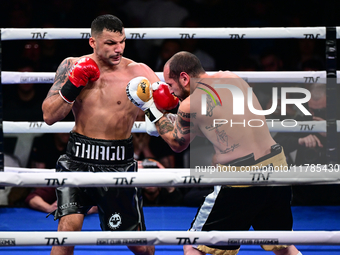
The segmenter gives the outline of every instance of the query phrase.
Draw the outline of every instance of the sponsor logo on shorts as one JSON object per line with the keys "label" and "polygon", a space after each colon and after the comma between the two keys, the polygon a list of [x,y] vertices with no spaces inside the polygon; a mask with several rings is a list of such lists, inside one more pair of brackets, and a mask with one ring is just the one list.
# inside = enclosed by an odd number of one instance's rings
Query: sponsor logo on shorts
{"label": "sponsor logo on shorts", "polygon": [[256,239],[250,238],[252,239],[246,238],[243,238],[239,239],[228,239],[228,244],[231,245],[239,245],[246,244],[263,245],[275,245],[279,244],[279,240],[274,238],[272,239]]}
{"label": "sponsor logo on shorts", "polygon": [[13,238],[1,238],[0,241],[0,246],[13,246],[17,245],[15,243],[15,239]]}
{"label": "sponsor logo on shorts", "polygon": [[104,238],[99,238],[101,239],[97,239],[97,245],[118,245],[122,244],[127,245],[136,244],[143,245],[147,245],[147,239],[145,238],[128,238],[122,239]]}
{"label": "sponsor logo on shorts", "polygon": [[114,213],[110,218],[108,224],[108,225],[111,229],[115,229],[119,228],[122,223],[122,221],[121,217],[119,213]]}
{"label": "sponsor logo on shorts", "polygon": [[75,142],[75,157],[89,159],[93,160],[114,161],[118,161],[125,160],[125,146],[105,146],[86,144],[85,143]]}

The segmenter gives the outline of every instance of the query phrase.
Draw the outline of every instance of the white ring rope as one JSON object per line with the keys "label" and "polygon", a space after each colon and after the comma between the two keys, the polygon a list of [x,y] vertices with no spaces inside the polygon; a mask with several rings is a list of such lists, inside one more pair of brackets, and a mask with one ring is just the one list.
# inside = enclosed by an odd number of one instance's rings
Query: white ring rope
{"label": "white ring rope", "polygon": [[[256,27],[252,28],[192,28],[167,27],[169,28],[159,27],[161,28],[125,28],[125,31],[127,39],[210,39],[293,39],[326,39],[326,27],[266,27],[260,28]],[[28,40],[32,39],[36,40],[51,39],[87,39],[91,36],[89,28],[7,28],[1,28],[1,40]],[[339,38],[339,29],[337,26],[337,38]]]}
{"label": "white ring rope", "polygon": [[[235,71],[237,72],[233,72],[245,80],[250,83],[326,83],[326,71],[292,71],[288,72],[284,71],[276,72],[261,71],[253,72],[239,72]],[[2,77],[2,84],[14,84],[37,83],[48,83],[50,84],[54,82],[55,72],[22,72],[4,71],[1,73]],[[156,73],[160,80],[164,81],[164,77],[162,72],[156,72]],[[216,71],[206,72],[210,74],[216,73]],[[337,76],[340,77],[340,71],[337,71]]]}
{"label": "white ring rope", "polygon": [[39,231],[21,232],[5,231],[0,233],[0,246],[49,246],[56,245],[60,246],[91,245],[172,245],[199,244],[222,245],[273,245],[284,244],[307,245],[340,245],[340,231],[208,231],[197,231],[193,232],[189,231],[98,231],[69,231],[65,232]]}
{"label": "white ring rope", "polygon": [[[13,121],[3,121],[3,132],[7,134],[16,133],[67,133],[71,131],[74,126],[74,122],[67,121],[63,122],[58,122],[50,126],[44,122],[40,121],[21,122]],[[326,121],[302,121],[288,120],[279,121],[271,119],[267,119],[266,122],[270,132],[299,132],[306,133],[327,132]],[[134,133],[146,133],[145,121],[136,121],[133,126],[131,132]],[[250,123],[245,122],[240,124],[233,124],[233,126],[242,128],[243,126],[260,125],[262,123],[255,123],[249,122]],[[337,120],[337,132],[340,132],[340,120]],[[229,122],[224,125],[231,125]]]}
{"label": "white ring rope", "polygon": [[[172,186],[179,186],[183,187],[201,185],[205,186],[222,185],[273,185],[320,184],[340,184],[340,165],[326,165],[316,164],[318,165],[298,166],[292,166],[289,168],[262,169],[258,171],[251,171],[251,167],[242,167],[242,172],[232,172],[232,167],[225,167],[225,171],[230,170],[231,172],[218,172],[218,168],[210,167],[200,167],[198,166],[194,169],[169,169],[149,172],[148,171],[136,172],[100,172],[96,173],[90,172],[53,172],[50,170],[43,174],[43,169],[40,169],[41,172],[22,172],[24,170],[12,169],[5,167],[5,172],[0,172],[0,186],[42,187],[55,187],[59,186],[76,187],[100,187],[104,186],[111,187],[138,187],[157,186],[161,187]],[[17,170],[21,172],[14,172]]]}

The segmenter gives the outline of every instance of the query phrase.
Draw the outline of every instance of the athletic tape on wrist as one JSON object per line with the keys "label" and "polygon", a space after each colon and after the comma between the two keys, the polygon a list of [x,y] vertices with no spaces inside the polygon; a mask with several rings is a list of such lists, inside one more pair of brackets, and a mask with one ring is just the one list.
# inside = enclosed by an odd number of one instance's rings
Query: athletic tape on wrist
{"label": "athletic tape on wrist", "polygon": [[64,101],[70,104],[74,103],[74,101],[70,101],[63,96],[60,90],[59,89],[59,94]]}
{"label": "athletic tape on wrist", "polygon": [[84,87],[85,86],[81,86],[77,87],[69,80],[68,80],[61,89],[60,92],[60,93],[64,100],[70,103],[73,103],[78,95],[79,95],[81,91]]}

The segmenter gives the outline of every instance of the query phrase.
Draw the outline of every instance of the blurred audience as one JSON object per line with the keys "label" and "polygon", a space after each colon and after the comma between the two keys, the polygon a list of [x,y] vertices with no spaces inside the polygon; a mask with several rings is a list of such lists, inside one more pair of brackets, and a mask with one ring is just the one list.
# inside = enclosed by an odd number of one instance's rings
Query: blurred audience
{"label": "blurred audience", "polygon": [[[285,151],[286,155],[296,150],[296,156],[294,162],[289,162],[299,166],[307,166],[307,170],[312,170],[312,165],[316,166],[318,164],[323,165],[327,164],[326,149],[326,133],[279,133],[273,138],[282,145]],[[334,196],[334,194],[340,194],[340,185],[297,185],[293,187],[293,197],[292,201],[293,205],[340,205],[340,196]],[[312,117],[307,116],[296,119],[301,121],[305,120],[305,121],[309,120],[320,121],[326,120],[326,84],[312,84],[309,89],[311,93],[311,98],[308,102],[308,108],[312,115]]]}
{"label": "blurred audience", "polygon": [[[4,120],[11,121],[43,121],[43,117],[41,107],[43,100],[46,96],[48,88],[45,84],[38,84],[29,83],[25,84],[18,84],[9,86],[4,88],[3,90],[6,95],[3,99],[3,116]],[[17,70],[23,72],[32,72],[34,71],[33,67],[29,66],[25,66]],[[27,77],[28,81],[26,82],[30,82],[30,77]]]}
{"label": "blurred audience", "polygon": [[[28,167],[33,168],[50,169],[54,169],[57,161],[60,155],[65,153],[68,140],[69,140],[69,133],[60,133],[50,134],[48,133],[34,139],[32,148],[29,160]],[[55,189],[56,188],[44,187],[33,189],[30,194],[26,197],[25,202],[27,206],[33,209],[44,212],[49,213],[53,212],[57,207]]]}
{"label": "blurred audience", "polygon": [[[195,39],[191,39],[187,38],[183,40],[182,41],[182,50],[190,52],[197,56],[201,63],[203,67],[206,71],[215,71],[216,66],[215,63],[215,59],[209,54],[201,48],[199,43],[203,40]],[[198,20],[191,16],[183,20],[182,25],[184,27],[193,28],[197,28],[201,27],[201,26]]]}
{"label": "blurred audience", "polygon": [[[143,205],[146,206],[181,206],[183,197],[181,190],[176,187],[142,187]],[[157,161],[150,159],[145,159],[138,162],[138,168],[164,168],[164,166]]]}

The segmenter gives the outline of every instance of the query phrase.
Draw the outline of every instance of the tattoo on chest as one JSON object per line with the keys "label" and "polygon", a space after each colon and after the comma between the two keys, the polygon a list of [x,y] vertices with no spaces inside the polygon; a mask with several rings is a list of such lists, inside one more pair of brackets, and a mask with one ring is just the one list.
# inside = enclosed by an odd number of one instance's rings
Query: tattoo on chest
{"label": "tattoo on chest", "polygon": [[221,155],[222,154],[226,154],[227,153],[232,152],[241,145],[237,144],[233,144],[231,147],[227,148],[224,150],[220,150]]}

